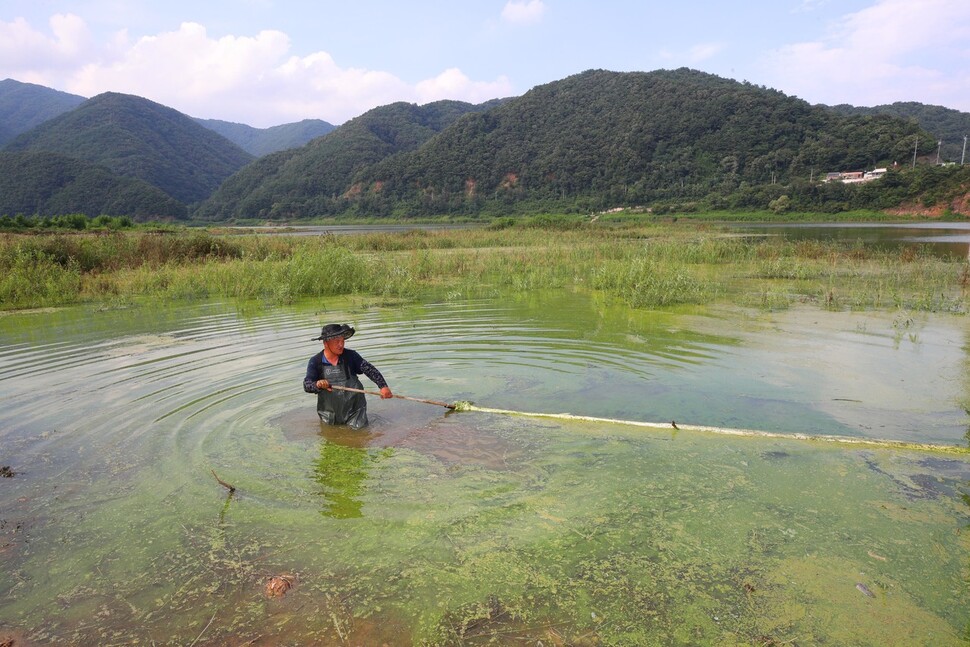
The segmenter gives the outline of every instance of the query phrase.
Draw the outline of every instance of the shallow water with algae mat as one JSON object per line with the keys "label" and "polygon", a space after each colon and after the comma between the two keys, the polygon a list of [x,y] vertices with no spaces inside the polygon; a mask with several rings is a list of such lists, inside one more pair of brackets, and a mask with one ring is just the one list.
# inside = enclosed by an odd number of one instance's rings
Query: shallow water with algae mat
{"label": "shallow water with algae mat", "polygon": [[[83,308],[0,316],[0,492],[0,638],[17,644],[671,645],[961,645],[970,639],[970,457],[966,452],[967,330],[966,318],[800,310],[770,314],[735,311],[633,312],[582,293],[550,293],[394,307],[350,301],[276,309],[205,304],[100,311]],[[366,433],[320,426],[300,383],[321,322],[347,321],[359,329],[349,344],[380,368],[398,394],[518,410],[936,444],[955,451],[919,451],[662,429],[462,411],[402,400],[369,400],[372,425]]]}

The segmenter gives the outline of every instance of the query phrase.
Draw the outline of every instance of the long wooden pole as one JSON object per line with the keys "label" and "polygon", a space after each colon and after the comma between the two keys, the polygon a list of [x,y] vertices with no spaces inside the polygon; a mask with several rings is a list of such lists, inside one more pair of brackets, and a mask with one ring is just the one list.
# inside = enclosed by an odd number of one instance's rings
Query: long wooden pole
{"label": "long wooden pole", "polygon": [[[450,409],[455,409],[455,405],[443,402],[425,399],[422,399],[395,394],[392,396],[396,398],[441,406]],[[381,392],[339,386],[335,385],[331,385],[332,389],[351,392],[381,396]]]}

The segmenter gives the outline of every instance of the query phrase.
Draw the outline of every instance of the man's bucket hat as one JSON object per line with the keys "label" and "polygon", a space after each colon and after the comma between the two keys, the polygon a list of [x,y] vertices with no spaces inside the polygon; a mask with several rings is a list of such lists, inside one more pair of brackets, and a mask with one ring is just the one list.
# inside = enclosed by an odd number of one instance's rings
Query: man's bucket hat
{"label": "man's bucket hat", "polygon": [[325,341],[341,337],[345,339],[352,337],[355,333],[355,329],[349,325],[343,324],[328,324],[323,327],[320,336],[312,339],[316,341]]}

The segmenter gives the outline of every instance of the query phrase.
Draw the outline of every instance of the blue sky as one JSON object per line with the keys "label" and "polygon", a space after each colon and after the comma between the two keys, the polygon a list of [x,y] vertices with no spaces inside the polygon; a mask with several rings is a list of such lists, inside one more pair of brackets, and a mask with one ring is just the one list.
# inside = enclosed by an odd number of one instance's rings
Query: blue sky
{"label": "blue sky", "polygon": [[593,68],[636,72],[686,67],[774,88],[814,103],[870,105],[913,100],[970,112],[970,0],[786,0],[653,2],[626,0],[472,0],[448,3],[424,0],[192,0],[0,0],[0,75],[89,97],[108,90],[143,96],[196,117],[223,119],[265,127],[312,117],[339,124],[374,107],[399,100],[422,104],[442,98],[475,102],[523,94],[531,88]]}

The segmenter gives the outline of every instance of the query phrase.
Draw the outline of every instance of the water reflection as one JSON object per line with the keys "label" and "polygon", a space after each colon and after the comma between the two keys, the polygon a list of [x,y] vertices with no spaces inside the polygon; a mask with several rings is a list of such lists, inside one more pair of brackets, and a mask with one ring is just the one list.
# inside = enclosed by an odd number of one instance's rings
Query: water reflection
{"label": "water reflection", "polygon": [[321,488],[318,493],[325,501],[320,511],[322,515],[333,518],[342,519],[363,517],[363,496],[366,490],[370,472],[387,454],[388,450],[376,451],[367,448],[374,439],[374,433],[320,423],[321,440],[319,457],[313,462],[313,479]]}

